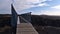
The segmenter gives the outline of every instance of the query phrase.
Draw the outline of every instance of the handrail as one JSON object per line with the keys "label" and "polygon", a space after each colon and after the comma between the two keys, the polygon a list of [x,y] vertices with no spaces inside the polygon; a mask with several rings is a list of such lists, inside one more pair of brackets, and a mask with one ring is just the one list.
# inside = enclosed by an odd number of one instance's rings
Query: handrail
{"label": "handrail", "polygon": [[30,22],[21,16],[19,17],[28,23],[30,23]]}

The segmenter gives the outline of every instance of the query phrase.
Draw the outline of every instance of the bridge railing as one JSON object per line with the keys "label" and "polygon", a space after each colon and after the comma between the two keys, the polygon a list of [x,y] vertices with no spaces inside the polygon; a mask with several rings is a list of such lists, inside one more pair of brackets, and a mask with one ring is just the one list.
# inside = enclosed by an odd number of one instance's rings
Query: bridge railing
{"label": "bridge railing", "polygon": [[19,18],[20,16],[20,22],[23,23],[31,23],[31,12],[27,13],[25,13],[20,15]]}

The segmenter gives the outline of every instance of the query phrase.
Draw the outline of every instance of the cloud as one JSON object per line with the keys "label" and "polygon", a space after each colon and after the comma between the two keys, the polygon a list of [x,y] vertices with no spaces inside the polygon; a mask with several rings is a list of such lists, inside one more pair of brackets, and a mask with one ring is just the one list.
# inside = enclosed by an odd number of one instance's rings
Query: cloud
{"label": "cloud", "polygon": [[57,6],[50,7],[56,9],[60,9],[60,5],[55,5]]}
{"label": "cloud", "polygon": [[46,3],[41,3],[43,4],[39,4],[36,6],[42,6],[40,7],[46,6],[50,6],[50,5]]}
{"label": "cloud", "polygon": [[39,14],[50,15],[60,16],[60,11],[54,10],[56,11],[43,11]]}
{"label": "cloud", "polygon": [[52,0],[13,0],[15,1],[9,0],[0,0],[0,14],[3,13],[11,13],[11,4],[13,1],[14,7],[16,10],[16,11],[20,11],[24,9],[27,9],[32,7],[41,6],[45,6],[49,4],[45,3],[47,4],[41,2],[50,1]]}
{"label": "cloud", "polygon": [[54,1],[52,0],[46,0],[49,1]]}
{"label": "cloud", "polygon": [[60,10],[56,11],[58,10],[47,11],[48,10],[42,10],[37,12],[33,11],[32,10],[32,14],[37,15],[49,15],[56,16],[60,16]]}
{"label": "cloud", "polygon": [[[44,2],[47,1],[53,1],[51,0],[15,0],[14,3],[15,7],[17,11],[22,11],[20,10],[27,9],[32,7],[43,6],[48,6],[48,4]],[[42,2],[43,2],[43,3],[42,4]]]}
{"label": "cloud", "polygon": [[10,14],[11,12],[11,4],[10,0],[0,0],[0,14],[8,14],[6,13]]}

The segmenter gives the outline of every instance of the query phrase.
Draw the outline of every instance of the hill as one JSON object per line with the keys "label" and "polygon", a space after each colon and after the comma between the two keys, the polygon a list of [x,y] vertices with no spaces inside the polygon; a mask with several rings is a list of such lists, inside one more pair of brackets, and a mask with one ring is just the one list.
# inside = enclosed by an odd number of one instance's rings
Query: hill
{"label": "hill", "polygon": [[48,26],[60,26],[59,23],[60,25],[60,16],[55,16],[43,15],[32,15],[31,18],[32,24],[35,25],[40,25],[45,26],[43,25]]}

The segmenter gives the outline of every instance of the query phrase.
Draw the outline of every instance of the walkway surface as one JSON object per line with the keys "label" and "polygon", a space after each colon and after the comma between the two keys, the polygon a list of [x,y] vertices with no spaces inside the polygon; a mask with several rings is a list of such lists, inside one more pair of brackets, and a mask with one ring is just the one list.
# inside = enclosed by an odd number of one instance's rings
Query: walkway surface
{"label": "walkway surface", "polygon": [[38,33],[34,28],[31,23],[21,23],[17,25],[17,34],[38,34]]}

